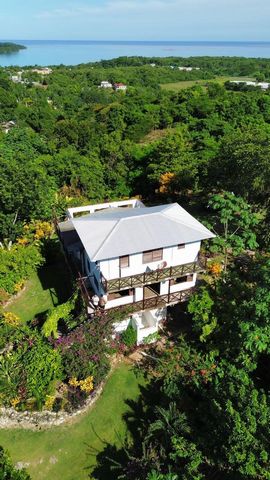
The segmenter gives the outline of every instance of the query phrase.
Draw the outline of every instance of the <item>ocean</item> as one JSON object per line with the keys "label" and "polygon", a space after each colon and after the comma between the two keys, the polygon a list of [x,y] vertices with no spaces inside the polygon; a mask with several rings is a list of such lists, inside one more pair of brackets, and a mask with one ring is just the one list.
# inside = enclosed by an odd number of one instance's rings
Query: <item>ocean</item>
{"label": "ocean", "polygon": [[270,58],[270,42],[216,42],[152,41],[83,41],[25,40],[12,40],[16,43],[24,44],[28,49],[6,55],[0,55],[0,66],[15,66],[38,65],[42,66],[53,65],[73,65],[106,59],[110,59],[122,56],[141,56],[150,57],[154,56],[158,57],[175,56],[185,57],[194,56],[233,56]]}

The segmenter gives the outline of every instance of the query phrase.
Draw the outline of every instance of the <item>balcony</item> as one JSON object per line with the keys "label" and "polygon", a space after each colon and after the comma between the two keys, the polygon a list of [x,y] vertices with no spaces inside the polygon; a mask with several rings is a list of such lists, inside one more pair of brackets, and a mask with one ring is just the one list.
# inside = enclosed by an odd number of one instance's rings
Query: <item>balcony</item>
{"label": "balcony", "polygon": [[179,277],[194,273],[204,272],[205,268],[199,261],[195,262],[175,266],[162,269],[158,269],[150,272],[145,272],[141,274],[134,275],[115,279],[107,280],[103,277],[102,279],[104,288],[107,293],[119,292],[118,291],[132,288],[141,287],[162,281],[165,281],[170,279]]}
{"label": "balcony", "polygon": [[165,295],[159,295],[157,294],[149,297],[146,294],[143,300],[137,302],[133,302],[132,304],[113,307],[107,309],[114,312],[117,311],[127,315],[127,316],[139,311],[148,310],[165,307],[166,306],[171,305],[188,300],[188,299],[194,291],[194,288],[190,288],[185,290],[167,294]]}
{"label": "balcony", "polygon": [[88,278],[80,276],[78,280],[78,284],[81,290],[84,301],[87,308],[90,307],[99,311],[106,311],[121,312],[127,316],[139,311],[148,310],[159,308],[185,301],[189,298],[194,291],[194,287],[174,292],[169,292],[168,294],[162,295],[155,292],[151,287],[147,286],[144,289],[143,299],[139,301],[134,301],[134,296],[129,297],[132,303],[126,302],[121,306],[117,301],[116,305],[108,304],[103,307],[98,306],[94,307],[89,289],[86,284]]}

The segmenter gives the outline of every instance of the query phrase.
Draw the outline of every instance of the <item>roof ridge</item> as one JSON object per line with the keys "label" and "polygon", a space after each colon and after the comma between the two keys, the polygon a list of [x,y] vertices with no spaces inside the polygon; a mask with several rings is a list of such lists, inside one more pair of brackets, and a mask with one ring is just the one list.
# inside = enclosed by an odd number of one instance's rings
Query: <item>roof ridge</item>
{"label": "roof ridge", "polygon": [[[118,226],[119,228],[119,224],[124,221],[133,219],[138,218],[137,216],[133,216],[131,217],[127,217],[118,219],[116,223],[110,232],[104,240],[98,249],[94,254],[94,257],[99,254],[104,246],[110,238],[115,231]],[[153,212],[150,214],[155,215],[160,214],[160,212]],[[141,217],[147,215],[147,213],[140,215]],[[146,208],[148,208],[147,206]]]}
{"label": "roof ridge", "polygon": [[[203,229],[199,227],[192,224],[191,226],[189,223],[186,222],[186,221],[175,218],[171,218],[171,220],[172,220],[180,224],[181,224],[198,231],[201,232],[205,229],[211,233],[207,227],[206,227],[200,222],[191,215],[184,209],[183,210],[189,215],[190,215],[193,220],[195,219],[201,226],[202,224]],[[167,218],[168,218],[168,216],[162,212],[160,212],[160,214]],[[180,208],[182,208],[181,206]]]}
{"label": "roof ridge", "polygon": [[121,221],[121,219],[118,219],[115,224],[112,228],[109,234],[104,239],[99,247],[95,252],[93,256],[94,257],[96,257],[101,250],[104,245],[107,241],[112,235],[115,231],[115,230],[118,226]]}

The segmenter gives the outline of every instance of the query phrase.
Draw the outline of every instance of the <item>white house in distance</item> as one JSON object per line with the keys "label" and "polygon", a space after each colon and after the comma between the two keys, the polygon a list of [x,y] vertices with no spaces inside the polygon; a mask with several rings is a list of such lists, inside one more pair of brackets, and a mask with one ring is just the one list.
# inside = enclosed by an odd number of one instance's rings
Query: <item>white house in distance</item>
{"label": "white house in distance", "polygon": [[93,315],[96,310],[121,310],[125,319],[115,325],[115,330],[119,332],[124,331],[130,323],[137,332],[137,344],[143,343],[146,337],[158,331],[160,323],[166,318],[167,306],[176,304],[187,299],[196,283],[197,273],[203,270],[198,261],[198,257],[202,240],[214,237],[212,233],[177,203],[146,208],[143,203],[137,200],[126,201],[71,208],[67,212],[67,220],[58,224],[59,235],[66,253],[80,273],[80,284],[86,304],[88,314]]}
{"label": "white house in distance", "polygon": [[49,75],[54,71],[51,68],[47,67],[40,67],[42,68],[38,68],[32,69],[32,72],[35,73],[42,75]]}
{"label": "white house in distance", "polygon": [[22,77],[23,71],[18,71],[16,75],[12,75],[11,77],[11,81],[14,83],[22,83]]}
{"label": "white house in distance", "polygon": [[181,71],[189,71],[196,70],[200,70],[200,68],[198,67],[190,67],[180,66],[177,68]]}
{"label": "white house in distance", "polygon": [[260,87],[262,90],[266,90],[270,88],[270,83],[266,82],[259,82],[251,81],[247,81],[233,80],[235,81],[230,81],[230,83],[240,85],[242,84],[243,85],[256,87]]}
{"label": "white house in distance", "polygon": [[1,130],[6,134],[17,125],[16,124],[14,121],[9,121],[7,122],[2,122],[0,125]]}
{"label": "white house in distance", "polygon": [[127,90],[127,86],[123,83],[119,82],[121,83],[114,83],[113,87],[115,91],[125,91]]}
{"label": "white house in distance", "polygon": [[99,87],[97,88],[102,88],[106,89],[109,88],[113,88],[113,87],[112,83],[111,83],[107,81],[102,81]]}

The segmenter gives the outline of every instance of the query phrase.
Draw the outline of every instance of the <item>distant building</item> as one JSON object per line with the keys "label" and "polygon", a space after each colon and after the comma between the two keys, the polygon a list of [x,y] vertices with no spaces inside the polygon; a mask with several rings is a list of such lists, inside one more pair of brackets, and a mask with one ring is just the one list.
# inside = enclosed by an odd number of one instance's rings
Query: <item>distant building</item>
{"label": "distant building", "polygon": [[99,87],[99,88],[103,88],[108,89],[106,88],[111,88],[113,87],[112,83],[111,83],[107,81],[102,81]]}
{"label": "distant building", "polygon": [[181,71],[189,71],[196,70],[200,70],[200,68],[198,67],[189,67],[181,66],[177,68]]}
{"label": "distant building", "polygon": [[127,86],[123,83],[114,83],[114,86],[113,87],[115,91],[125,91],[127,90]]}
{"label": "distant building", "polygon": [[255,87],[259,87],[263,90],[266,90],[270,88],[270,83],[266,82],[245,81],[242,80],[233,80],[228,83],[239,85],[251,86]]}
{"label": "distant building", "polygon": [[266,90],[270,88],[270,83],[264,82],[259,82],[257,85],[261,87],[262,90]]}
{"label": "distant building", "polygon": [[9,121],[7,122],[2,122],[0,125],[1,130],[6,134],[13,128],[15,127],[16,123],[13,121]]}
{"label": "distant building", "polygon": [[51,68],[47,67],[41,67],[43,68],[38,68],[32,69],[32,72],[35,73],[42,75],[48,75],[52,73],[54,71]]}
{"label": "distant building", "polygon": [[157,65],[154,63],[150,63],[151,68],[152,67],[155,67]]}
{"label": "distant building", "polygon": [[11,81],[14,83],[22,83],[22,73],[24,72],[20,71],[15,75],[12,75],[11,77]]}

